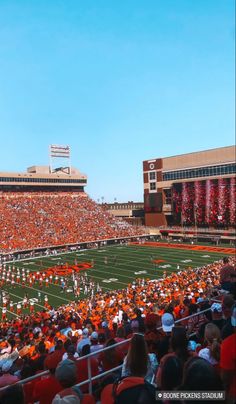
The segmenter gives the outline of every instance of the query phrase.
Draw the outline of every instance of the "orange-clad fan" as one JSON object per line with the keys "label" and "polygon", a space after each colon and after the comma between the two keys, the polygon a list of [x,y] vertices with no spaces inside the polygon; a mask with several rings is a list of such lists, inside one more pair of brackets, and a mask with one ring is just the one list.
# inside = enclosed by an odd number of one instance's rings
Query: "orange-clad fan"
{"label": "orange-clad fan", "polygon": [[95,240],[130,236],[144,234],[144,228],[132,226],[125,222],[118,220],[93,201],[84,193],[68,193],[64,194],[58,193],[23,193],[4,193],[0,201],[0,223],[1,245],[0,253],[15,250],[21,250],[39,247],[46,247],[50,245],[60,245]]}

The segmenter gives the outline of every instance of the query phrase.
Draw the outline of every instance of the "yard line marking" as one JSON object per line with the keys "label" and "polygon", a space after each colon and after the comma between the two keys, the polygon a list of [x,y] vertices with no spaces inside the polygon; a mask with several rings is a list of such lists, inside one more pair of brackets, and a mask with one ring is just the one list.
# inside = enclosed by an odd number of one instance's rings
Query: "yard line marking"
{"label": "yard line marking", "polygon": [[[21,302],[23,302],[23,298],[23,297],[16,295],[8,291],[8,294],[16,297],[20,299],[22,299]],[[35,305],[39,306],[43,308],[46,308],[44,306],[35,302]],[[28,299],[31,300],[31,298]]]}
{"label": "yard line marking", "polygon": [[[17,314],[6,309],[7,312],[14,315],[19,318],[21,317]],[[0,307],[1,311],[3,308],[4,307]]]}
{"label": "yard line marking", "polygon": [[[72,301],[66,298],[63,298],[59,296],[52,294],[48,292],[44,292],[43,290],[34,288],[31,286],[24,285],[24,287],[28,288],[29,289],[34,290],[38,292],[44,293],[45,295],[49,295],[55,298],[62,300],[71,302]],[[22,284],[21,283],[17,284],[22,286]]]}

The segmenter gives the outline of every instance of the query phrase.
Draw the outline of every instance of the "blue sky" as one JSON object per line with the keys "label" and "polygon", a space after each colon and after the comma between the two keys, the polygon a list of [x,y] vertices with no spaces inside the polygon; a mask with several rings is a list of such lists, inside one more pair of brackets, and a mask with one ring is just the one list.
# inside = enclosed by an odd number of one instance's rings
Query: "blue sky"
{"label": "blue sky", "polygon": [[157,157],[161,157],[234,144],[235,129],[234,114],[235,103],[234,14],[234,0],[90,0],[86,1],[76,0],[0,0],[0,144],[1,150],[0,171],[24,171],[26,167],[35,164],[48,164],[48,144],[69,144],[72,149],[72,164],[88,175],[88,194],[95,199],[104,197],[106,201],[142,200],[142,160]]}

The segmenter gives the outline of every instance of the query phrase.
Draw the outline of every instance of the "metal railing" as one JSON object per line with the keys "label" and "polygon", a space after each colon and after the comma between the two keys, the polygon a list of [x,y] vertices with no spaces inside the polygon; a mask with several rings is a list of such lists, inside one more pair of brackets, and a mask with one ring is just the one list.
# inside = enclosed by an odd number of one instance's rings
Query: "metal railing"
{"label": "metal railing", "polygon": [[[102,372],[95,376],[92,376],[91,363],[91,359],[92,357],[114,348],[124,345],[130,342],[131,338],[128,338],[111,346],[97,350],[84,356],[77,358],[76,361],[79,361],[87,359],[88,379],[87,379],[75,385],[79,387],[89,384],[88,392],[92,395],[92,386],[93,382],[109,374],[121,369],[122,365],[117,366],[107,371]],[[46,375],[50,374],[50,370],[47,370],[42,372],[22,380],[17,381],[16,384],[25,384]],[[194,317],[209,311],[211,309],[209,308],[198,312],[175,321],[175,324],[180,323]],[[5,387],[0,388],[0,392],[4,391],[8,386],[3,386]],[[161,326],[156,329],[158,330],[162,330]],[[196,335],[193,332],[190,336]]]}
{"label": "metal railing", "polygon": [[[87,249],[91,248],[86,246],[95,246],[105,242],[109,245],[117,245],[118,242],[130,240],[133,241],[140,238],[153,237],[148,233],[142,233],[139,235],[133,235],[122,237],[106,239],[100,239],[96,240],[86,241],[75,243],[56,245],[50,245],[42,247],[37,247],[28,249],[16,250],[12,250],[9,252],[0,252],[0,257],[4,258],[5,257],[11,257],[10,259],[2,260],[2,264],[3,263],[13,262],[12,258],[15,258],[15,261],[25,260],[28,254],[28,259],[32,259],[39,258],[46,256],[46,257],[49,255],[43,254],[48,250],[56,250],[58,255],[64,252],[68,253],[76,250],[70,250],[71,248],[75,248],[79,247]],[[22,258],[16,258],[22,255]],[[33,252],[33,256],[29,254]],[[145,230],[147,229],[143,226],[142,226]],[[79,252],[80,250],[76,251]]]}

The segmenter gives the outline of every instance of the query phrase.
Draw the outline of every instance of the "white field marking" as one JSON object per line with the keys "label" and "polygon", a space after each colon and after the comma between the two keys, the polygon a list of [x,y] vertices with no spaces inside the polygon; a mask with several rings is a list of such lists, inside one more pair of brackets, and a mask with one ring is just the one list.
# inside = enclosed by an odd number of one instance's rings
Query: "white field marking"
{"label": "white field marking", "polygon": [[15,307],[18,303],[22,304],[23,303],[23,299],[22,301],[14,302],[13,304]]}
{"label": "white field marking", "polygon": [[[119,261],[124,261],[125,265],[130,267],[134,269],[135,268],[136,270],[137,266],[137,261],[132,261],[124,259],[124,257],[119,257]],[[180,255],[178,250],[177,249],[175,254],[173,249],[171,256],[172,255],[176,256],[172,258],[168,261],[172,261],[173,265],[175,266],[179,261],[179,255]],[[154,268],[150,268],[150,266],[145,263],[143,263],[142,266],[147,268],[150,271],[155,271],[155,269]],[[201,263],[202,259],[199,260],[199,255],[195,258],[197,258],[195,264],[197,266],[201,265]],[[128,273],[129,270],[125,268],[120,267],[120,265],[116,265],[119,266],[119,271],[123,271]],[[146,253],[145,253],[145,257],[141,258],[139,258],[139,261],[144,260],[148,260],[149,258],[149,253],[146,258]],[[132,262],[135,262],[136,264],[134,267],[131,263],[131,265],[128,265]],[[149,251],[153,253],[153,251],[152,249],[148,249],[151,250]],[[96,270],[100,272],[100,270],[98,269]],[[112,267],[116,270],[117,268]],[[144,252],[142,252],[142,256],[144,253]],[[109,268],[112,268],[110,265]],[[98,260],[97,260],[98,262],[100,261]]]}
{"label": "white field marking", "polygon": [[[96,276],[95,272],[96,273],[97,272],[104,274],[110,274],[111,276],[112,272],[113,271],[104,271],[97,268],[93,269],[92,268],[88,270],[88,272],[89,274],[91,269],[94,270],[94,273],[93,272],[90,276],[94,278],[103,279],[103,278]],[[129,276],[120,274],[121,277],[130,278],[128,279],[132,278]],[[109,268],[114,268],[115,271],[117,268],[118,267],[113,267],[109,265]],[[101,264],[103,264],[103,260],[101,260]],[[135,262],[137,261],[132,261]],[[122,283],[124,282],[119,282]],[[48,268],[47,266],[46,268]],[[125,270],[124,268],[123,270]],[[96,265],[96,262],[95,263]],[[120,268],[119,269],[120,271]]]}
{"label": "white field marking", "polygon": [[[91,274],[91,276],[93,279],[97,279],[101,280],[105,278],[94,274]],[[56,288],[61,288],[60,284],[54,284],[53,282],[53,286],[58,287]],[[94,271],[101,273],[102,273],[104,272],[98,269],[97,269]],[[126,283],[119,281],[117,282],[120,283],[124,285],[128,285]],[[49,268],[48,264],[47,266],[46,264],[45,269]],[[105,272],[110,275],[113,273],[109,272]],[[108,288],[106,289],[113,290],[113,288],[112,288]],[[60,297],[56,295],[52,295],[59,298],[60,298]],[[87,274],[87,271],[84,271],[84,273],[86,272]],[[47,290],[46,292],[43,292],[47,294]],[[69,276],[66,278],[70,278]],[[40,291],[42,290],[40,289],[39,289]],[[66,298],[65,300],[67,300]],[[70,299],[69,301],[71,301]],[[50,287],[50,284],[49,285]]]}
{"label": "white field marking", "polygon": [[[21,262],[28,261],[33,259],[36,260],[40,259],[41,260],[48,257],[55,257],[55,254],[50,254],[48,255],[44,255],[35,257],[23,258],[18,260],[14,260],[3,262],[6,264]],[[83,249],[70,251],[64,252],[57,254],[57,256],[75,254],[77,250],[79,252],[77,253],[85,251],[87,252],[91,251],[93,252],[97,251],[97,248],[91,248],[89,249]],[[118,248],[115,246],[106,246],[106,248],[110,248],[109,249],[113,247],[114,248]],[[148,234],[143,234],[139,236],[148,236]],[[57,246],[55,246],[50,247],[53,248]],[[44,248],[48,248],[46,247],[41,247]],[[101,242],[100,241],[100,240],[97,241]],[[138,235],[137,237],[139,237]],[[17,252],[16,253],[17,255]],[[20,255],[20,252],[19,253]]]}
{"label": "white field marking", "polygon": [[[32,289],[38,292],[41,292],[47,295],[49,295],[53,297],[64,301],[65,304],[65,301],[68,302],[74,301],[72,300],[67,298],[63,298],[57,295],[55,295],[51,293],[47,292],[49,291],[44,291],[40,289],[33,288],[26,285],[24,286],[30,289]],[[94,279],[98,279],[100,280],[104,279],[103,277],[93,276]],[[103,289],[114,290],[114,288],[107,288],[109,287]],[[122,282],[121,282],[117,282],[125,285],[127,284]],[[60,285],[53,285],[56,286],[60,287]],[[21,286],[21,283],[20,284]]]}
{"label": "white field marking", "polygon": [[[89,276],[94,279],[103,280],[104,278],[104,277],[96,275],[96,273],[94,274],[95,273],[91,274]],[[95,269],[95,272],[98,272],[99,274],[103,274],[105,272],[100,270],[99,269]],[[61,288],[60,284],[54,284],[53,282],[53,286],[58,287],[56,288]],[[127,286],[127,284],[121,281],[116,281],[119,283]],[[107,270],[105,273],[109,275],[112,275],[112,271],[108,272]],[[132,278],[122,274],[120,276],[126,277],[128,278]],[[108,288],[109,290],[113,290],[113,288]],[[59,298],[61,297],[57,296],[55,296]],[[83,271],[86,272],[87,275],[87,271]],[[70,278],[69,276],[66,278]],[[45,292],[46,294],[48,293],[46,292]],[[46,268],[48,268],[47,266]],[[89,274],[89,270],[88,273]],[[50,287],[50,284],[49,285]]]}
{"label": "white field marking", "polygon": [[[125,257],[125,260],[122,256],[122,258],[126,266],[130,267],[132,269],[137,269],[137,262],[136,260],[134,261],[127,260]],[[142,263],[144,264],[142,266],[147,268],[150,271],[155,271],[155,269],[154,268],[150,268],[150,264]],[[119,267],[119,273],[121,270],[121,272],[129,274],[129,270],[125,268]],[[102,277],[100,277],[93,274],[92,277],[96,279],[105,279]],[[104,272],[105,271],[99,270],[101,269],[96,269],[97,272],[103,274],[104,274]],[[50,259],[49,258],[48,260],[46,256],[44,259],[44,261],[48,261],[50,263],[51,263]],[[128,276],[120,274],[120,276],[124,277],[125,276],[130,279],[131,278],[130,275]],[[139,258],[139,261],[144,260],[146,260],[146,257],[142,257],[144,258]],[[116,270],[117,268],[115,267],[111,267],[109,264],[109,268]],[[48,265],[45,264],[45,268],[48,268]],[[127,285],[123,282],[118,282],[125,285]],[[106,273],[111,274],[112,270],[111,272],[106,272],[105,273]],[[136,265],[132,265],[132,263],[135,263]],[[58,287],[60,287],[60,285],[55,285]],[[102,259],[101,262],[103,265]],[[98,258],[97,261],[98,262],[99,262]],[[113,288],[108,288],[111,289]]]}
{"label": "white field marking", "polygon": [[192,260],[191,259],[187,259],[185,260],[181,260],[181,262],[186,263],[192,262]]}
{"label": "white field marking", "polygon": [[[100,273],[101,274],[105,274],[112,275],[113,273],[113,271],[104,271],[97,269],[95,271]],[[123,275],[119,273],[119,276],[123,278],[124,277],[129,279],[133,277],[131,276]],[[93,278],[104,279],[93,274],[91,274],[91,277]],[[121,281],[118,281],[119,283],[124,284],[126,285],[127,284]],[[117,268],[109,266],[109,268],[112,268],[117,269]]]}
{"label": "white field marking", "polygon": [[206,258],[210,258],[210,256],[208,255],[204,255],[201,257]]}
{"label": "white field marking", "polygon": [[[147,247],[146,245],[144,252],[140,247],[140,254],[146,254],[153,255],[157,255],[159,250],[160,255],[163,254],[165,254],[166,250],[166,248],[159,246],[156,249],[152,247]],[[180,252],[181,252],[182,255],[184,251],[184,255],[188,257],[189,256],[187,255],[192,256],[192,252],[188,250],[180,250],[175,248],[173,248],[172,250],[171,248],[171,256],[179,256]],[[218,254],[219,257],[219,253],[213,253],[212,252],[213,256]],[[194,252],[199,254],[199,251],[194,251]],[[198,258],[200,258],[200,255],[198,255]],[[168,250],[168,254],[170,251],[170,250]],[[147,252],[148,250],[148,254]]]}
{"label": "white field marking", "polygon": [[143,274],[145,274],[148,272],[145,270],[141,270],[133,273],[136,275]]}
{"label": "white field marking", "polygon": [[165,268],[163,269],[168,268],[173,267],[171,265],[167,264],[166,265],[162,265],[158,267],[161,268]]}
{"label": "white field marking", "polygon": [[[137,265],[137,261],[132,261],[128,260],[130,261],[126,261],[122,264],[128,267],[131,269],[120,267],[122,266],[118,265],[116,267],[109,265],[109,268],[114,269],[114,271],[117,271],[117,267],[119,270],[119,274],[120,276],[124,276],[126,275],[122,275],[120,272],[124,272],[128,274],[130,274],[131,271],[135,269],[137,269]],[[144,265],[144,262],[141,266],[145,268],[149,271],[156,271],[156,269],[152,268],[150,268],[150,264],[146,263]],[[101,269],[96,268],[96,271],[103,273],[106,271],[99,270]],[[135,263],[136,265],[132,265],[131,263]],[[142,260],[141,258],[140,261]],[[113,272],[112,270],[111,272]],[[108,271],[107,273],[109,273]]]}
{"label": "white field marking", "polygon": [[[7,312],[13,315],[14,315],[19,318],[21,317],[17,314],[13,312],[11,312],[11,311],[6,309],[6,313]],[[0,307],[1,311],[3,308],[4,307]]]}
{"label": "white field marking", "polygon": [[[71,302],[69,301],[72,301],[66,298],[63,298],[61,297],[48,292],[49,291],[42,291],[44,290],[34,288],[31,286],[24,285],[24,287],[29,289],[34,290],[38,292],[40,292],[46,295],[52,296],[52,297],[65,301],[63,302],[67,301]],[[17,284],[22,286],[22,284],[21,283]]]}
{"label": "white field marking", "polygon": [[[34,257],[24,258],[17,260],[7,261],[3,263],[7,264],[21,262],[28,261],[33,259],[34,261],[37,260],[41,260],[50,257],[55,257],[55,254],[51,254],[49,255],[45,255]],[[68,251],[70,252],[66,252],[58,254],[57,256],[66,255],[73,254],[77,253],[74,251]],[[88,251],[86,250],[79,250],[82,251]],[[34,264],[36,263],[34,262],[33,262]]]}
{"label": "white field marking", "polygon": [[29,301],[34,301],[32,302],[37,303],[38,301],[38,299],[36,298],[29,298]]}
{"label": "white field marking", "polygon": [[[96,280],[97,279],[101,280],[101,281],[105,278],[103,277],[92,274],[91,277],[92,278]],[[117,281],[117,283],[119,283],[123,285],[127,286],[127,283],[121,281]],[[112,275],[112,272],[104,272],[106,273],[109,275]],[[100,271],[99,271],[99,272],[104,273]],[[113,290],[112,288],[109,289]],[[130,277],[131,279],[133,278],[131,277]]]}
{"label": "white field marking", "polygon": [[[22,297],[14,294],[10,292],[8,292],[10,296],[11,295],[20,299],[22,299]],[[36,305],[41,307],[44,308],[46,308],[44,306],[35,302]],[[19,302],[22,303],[23,303],[23,299],[22,301]]]}
{"label": "white field marking", "polygon": [[110,278],[111,283],[112,282],[115,282],[119,280],[116,278]]}
{"label": "white field marking", "polygon": [[[137,265],[137,258],[135,255],[136,260],[132,260],[128,259],[127,261],[127,257],[119,256],[118,258],[118,262],[117,266],[121,267],[120,266],[120,265],[123,261],[126,265],[127,266],[131,266],[131,267],[133,266],[128,264],[133,263],[135,262]],[[150,260],[150,256],[145,254],[145,256],[138,259],[139,263],[142,260],[148,261]],[[171,259],[170,260],[176,263],[178,261],[179,263],[179,252],[176,254],[177,258]],[[103,263],[97,257],[96,260],[99,264],[100,262]],[[142,264],[144,265],[147,265],[148,268],[150,266],[146,263]],[[144,253],[141,254],[144,255]],[[123,269],[121,268],[120,268],[118,269]],[[129,256],[130,258],[130,253]],[[109,259],[109,256],[108,257]]]}
{"label": "white field marking", "polygon": [[[45,255],[36,257],[23,258],[19,260],[6,261],[5,263],[8,264],[13,263],[22,262],[34,259],[34,260],[43,259],[47,257],[51,257],[56,255],[54,254],[49,254],[51,255],[43,256]],[[131,245],[127,246],[117,246],[113,245],[115,246],[106,246],[107,249],[127,248],[131,248],[135,246]],[[74,251],[66,251],[68,252],[60,253],[59,252],[58,256],[63,255],[68,255],[77,253]],[[98,249],[96,248],[92,249],[82,249],[78,251],[87,251],[85,252],[91,251],[95,251]],[[155,251],[155,248],[146,246],[145,245],[145,249],[151,251]],[[157,245],[156,249],[157,248],[164,250],[164,247]],[[139,236],[149,236],[144,234],[143,234]],[[218,253],[212,253],[215,254],[220,254]],[[188,252],[188,250],[185,251]]]}
{"label": "white field marking", "polygon": [[[129,269],[125,268],[123,268],[118,265],[116,267],[109,265],[109,269],[114,269],[114,271],[116,271],[118,266],[119,266],[119,275],[122,277],[125,277],[131,279],[130,273]],[[127,261],[127,258],[123,258],[124,264],[129,267],[132,269],[130,270],[137,269],[137,264],[137,260]],[[106,273],[109,274],[113,273],[113,271],[104,271],[98,268],[96,268],[95,271],[102,274]],[[95,262],[97,261],[98,264],[103,266],[103,259],[100,259],[96,258]],[[145,265],[148,270],[155,271],[153,268],[150,268],[150,264],[147,264]],[[139,261],[146,260],[145,256],[144,258],[140,258]],[[99,278],[98,276],[97,276],[93,274],[91,276],[95,278]],[[121,272],[129,274],[129,276],[125,275],[121,275],[123,274]],[[132,263],[135,263],[136,265],[132,265]],[[145,264],[142,264],[142,268],[144,265]],[[101,278],[101,276],[100,279],[104,279],[105,278]],[[119,283],[123,283],[123,284],[125,283],[121,282]]]}
{"label": "white field marking", "polygon": [[[72,301],[65,298],[62,298],[58,296],[52,294],[46,291],[47,292],[42,291],[41,289],[39,290],[43,292],[41,293],[47,294],[65,301]],[[51,260],[47,258],[51,257],[49,256],[45,256],[43,257],[42,257],[44,261],[44,266],[47,270],[48,266],[49,265],[45,264],[45,261],[49,261],[47,262],[51,263]],[[95,279],[103,280],[104,278],[105,277],[101,277],[94,274],[90,275]],[[128,272],[128,270],[124,268],[120,268],[118,269],[126,272]],[[128,276],[120,274],[120,276],[128,278],[133,278],[130,276]],[[123,282],[119,281],[116,282],[126,286],[127,284]],[[96,271],[102,274],[105,272],[98,269]],[[136,263],[138,261],[132,261],[128,260],[129,263],[134,262]],[[112,289],[114,288],[108,288],[108,287],[104,289],[114,290]],[[145,258],[140,258],[139,261],[142,260],[147,259]],[[109,272],[105,271],[107,272],[104,273],[111,274],[112,272],[113,271]],[[112,267],[110,266],[108,267],[116,269],[116,267]],[[38,289],[32,288],[34,290],[38,291]],[[59,287],[61,286],[59,285],[53,285]],[[133,269],[133,265],[128,265],[131,266]],[[127,262],[125,259],[126,264],[127,266]],[[25,287],[29,288],[28,286]],[[97,251],[98,250],[94,251],[97,252]],[[72,253],[71,251],[70,254]],[[115,248],[117,248],[116,246]],[[113,255],[112,253],[111,255]],[[39,258],[38,256],[37,258]],[[35,266],[35,263],[34,264]]]}
{"label": "white field marking", "polygon": [[[49,258],[53,256],[55,259],[55,255],[51,255],[49,256],[37,257],[35,258],[36,260],[40,258],[44,261],[44,263],[43,267],[48,268],[47,264],[45,263],[47,262],[51,264],[51,259]],[[120,261],[124,260],[126,262],[126,266],[132,266],[127,263],[126,258],[120,257],[119,258]],[[145,257],[139,258],[139,262],[141,260],[148,260],[148,254],[146,258],[146,251],[145,253]],[[67,254],[67,255],[75,253],[73,252],[62,253],[59,255]],[[113,253],[107,251],[108,255],[113,255]],[[144,253],[140,248],[140,252],[143,256]],[[129,263],[135,262],[136,264],[136,261],[132,261],[128,260]],[[130,256],[130,249],[129,252],[128,252],[128,248],[127,251]],[[153,249],[149,250],[153,253]],[[21,262],[25,260],[21,260],[17,262]],[[119,247],[114,247],[113,250],[116,248],[118,248]],[[95,253],[98,251],[96,250],[93,252]],[[33,262],[34,265],[37,265],[35,264],[37,263]],[[88,252],[92,250],[86,250]],[[177,252],[177,255],[179,255],[179,252]],[[61,258],[57,256],[57,260],[59,258]],[[80,255],[83,255],[81,254],[77,253]],[[71,263],[73,260],[72,258]],[[124,248],[126,247],[121,247]],[[89,258],[91,258],[90,256]],[[99,260],[98,261],[99,263]]]}
{"label": "white field marking", "polygon": [[[135,262],[137,265],[137,261],[131,261],[130,260],[123,257],[119,257],[119,260],[124,262],[126,266],[128,266],[134,269],[134,265],[133,267],[132,262]],[[153,253],[153,249],[149,248],[149,253],[142,251],[140,248],[140,254],[144,255],[145,252],[145,256],[146,257],[139,258],[139,261],[144,260],[148,260],[150,255],[148,254]],[[175,254],[173,249],[172,251],[172,256],[175,255],[178,257],[174,259],[179,261],[179,252],[177,249]],[[35,259],[39,258],[43,258],[44,261],[46,261],[50,262],[50,256],[45,256],[43,257],[38,257]],[[128,273],[128,269],[119,267],[119,271],[125,272]],[[149,265],[143,263],[144,268],[146,266],[150,271],[154,271],[154,269],[149,267]],[[199,260],[199,256],[198,255],[198,260],[196,261],[196,265],[197,267],[197,263],[201,264],[201,260]],[[74,252],[72,252],[62,253],[63,254],[70,254]],[[104,271],[99,271],[101,270],[97,269],[98,272],[104,273]],[[119,247],[113,247],[113,251]],[[111,250],[107,253],[112,255]],[[94,277],[98,279],[99,279],[99,277],[92,275]],[[45,265],[45,269],[49,266]],[[93,252],[95,253],[98,251],[96,250]],[[92,250],[86,250],[88,252]],[[175,261],[172,258],[171,261]],[[144,247],[146,249],[149,247]],[[123,247],[121,248],[125,248],[127,247]],[[137,268],[136,264],[135,268]],[[111,267],[109,266],[109,268],[113,268]],[[102,278],[100,277],[100,279],[104,279]],[[115,269],[117,268],[112,267]],[[185,251],[188,252],[188,250]]]}

